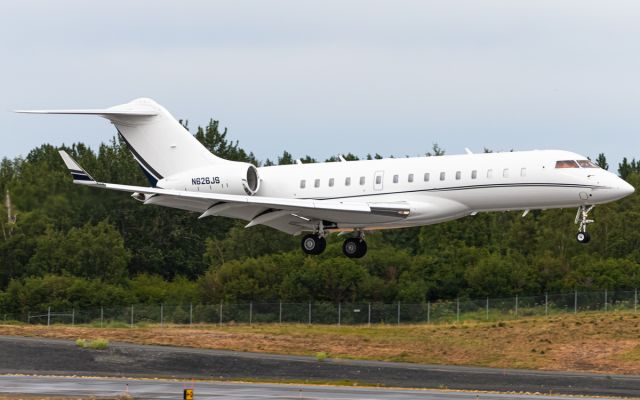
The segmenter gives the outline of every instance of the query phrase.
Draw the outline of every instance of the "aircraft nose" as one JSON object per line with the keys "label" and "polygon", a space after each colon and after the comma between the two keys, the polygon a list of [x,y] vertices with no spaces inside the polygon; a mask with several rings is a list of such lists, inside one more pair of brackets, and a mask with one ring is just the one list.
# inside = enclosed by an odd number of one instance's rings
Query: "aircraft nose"
{"label": "aircraft nose", "polygon": [[621,184],[619,188],[620,191],[623,196],[627,196],[632,194],[635,192],[635,188],[627,182],[621,179]]}

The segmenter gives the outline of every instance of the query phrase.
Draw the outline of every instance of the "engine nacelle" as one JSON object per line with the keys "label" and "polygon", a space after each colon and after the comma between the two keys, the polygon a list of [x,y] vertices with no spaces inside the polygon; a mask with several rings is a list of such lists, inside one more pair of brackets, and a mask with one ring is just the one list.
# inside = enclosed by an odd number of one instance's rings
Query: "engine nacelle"
{"label": "engine nacelle", "polygon": [[179,190],[209,192],[238,195],[252,195],[258,192],[260,184],[257,168],[250,163],[228,161],[224,163],[209,166],[190,170],[170,176],[158,181],[157,186],[161,188]]}

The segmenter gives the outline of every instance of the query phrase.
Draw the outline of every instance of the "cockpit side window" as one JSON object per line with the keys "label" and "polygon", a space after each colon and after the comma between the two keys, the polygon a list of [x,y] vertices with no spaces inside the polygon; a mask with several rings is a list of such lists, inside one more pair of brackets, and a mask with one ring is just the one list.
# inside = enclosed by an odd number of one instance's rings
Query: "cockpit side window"
{"label": "cockpit side window", "polygon": [[599,168],[598,166],[589,160],[577,160],[577,163],[583,168]]}
{"label": "cockpit side window", "polygon": [[564,160],[560,161],[557,161],[555,167],[556,168],[579,168],[578,164],[576,161],[572,160]]}

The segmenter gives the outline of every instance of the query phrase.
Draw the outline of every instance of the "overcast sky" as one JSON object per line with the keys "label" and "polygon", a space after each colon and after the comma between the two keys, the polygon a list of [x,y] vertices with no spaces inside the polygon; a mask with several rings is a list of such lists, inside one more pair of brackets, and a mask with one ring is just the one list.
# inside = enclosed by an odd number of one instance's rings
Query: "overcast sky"
{"label": "overcast sky", "polygon": [[404,1],[145,1],[19,1],[0,1],[0,129],[2,140],[0,156],[16,157],[41,144],[86,143],[93,147],[111,138],[116,131],[105,119],[83,116],[29,116],[10,113],[17,108],[99,108],[124,103],[138,97],[150,97],[162,104],[177,118],[187,118],[193,128],[215,118],[230,129],[230,136],[261,159],[275,158],[286,149],[296,157],[308,154],[323,159],[340,152],[393,154],[397,156],[423,154],[437,141],[449,154],[462,153],[466,147],[479,152],[485,147],[496,150],[568,149],[593,157],[603,151],[614,165],[624,156],[640,158],[640,1],[484,1],[480,0]]}

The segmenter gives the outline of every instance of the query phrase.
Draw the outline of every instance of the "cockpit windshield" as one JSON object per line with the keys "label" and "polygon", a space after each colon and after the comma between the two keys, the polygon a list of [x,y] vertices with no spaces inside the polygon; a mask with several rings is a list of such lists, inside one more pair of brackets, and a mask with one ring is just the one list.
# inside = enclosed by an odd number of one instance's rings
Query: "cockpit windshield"
{"label": "cockpit windshield", "polygon": [[562,160],[556,162],[555,168],[599,168],[598,166],[589,160]]}
{"label": "cockpit windshield", "polygon": [[598,166],[589,160],[577,160],[577,163],[583,168],[599,168]]}
{"label": "cockpit windshield", "polygon": [[557,161],[555,167],[556,168],[579,168],[579,166],[577,162],[573,160],[564,160],[560,161]]}

